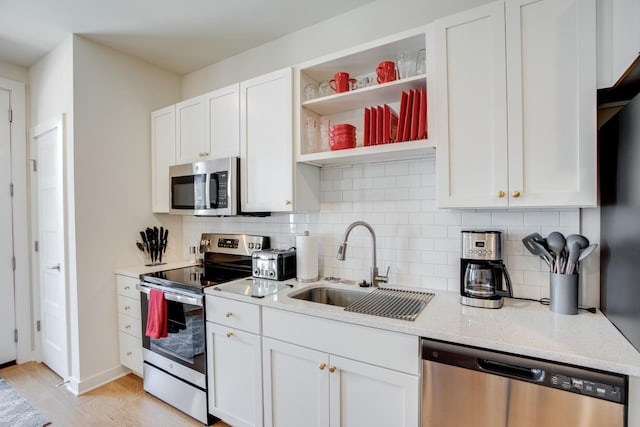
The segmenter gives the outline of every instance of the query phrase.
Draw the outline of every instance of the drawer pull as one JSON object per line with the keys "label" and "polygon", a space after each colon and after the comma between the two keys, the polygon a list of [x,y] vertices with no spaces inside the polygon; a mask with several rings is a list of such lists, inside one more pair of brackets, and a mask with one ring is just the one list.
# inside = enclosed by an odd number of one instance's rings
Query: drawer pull
{"label": "drawer pull", "polygon": [[129,284],[128,286],[127,284],[124,288],[124,290],[129,290],[130,288]]}
{"label": "drawer pull", "polygon": [[228,318],[232,316],[232,312],[228,312],[224,315]]}
{"label": "drawer pull", "polygon": [[127,356],[131,356],[132,354],[132,352],[130,351],[126,353]]}
{"label": "drawer pull", "polygon": [[131,328],[131,324],[130,326],[129,324],[125,326],[125,329],[130,329]]}
{"label": "drawer pull", "polygon": [[337,368],[334,366],[330,366],[329,368],[329,372],[332,373],[334,373],[335,372]]}
{"label": "drawer pull", "polygon": [[229,338],[234,335],[233,334],[230,330],[229,332],[226,333],[226,336]]}
{"label": "drawer pull", "polygon": [[132,307],[128,306],[125,306],[124,309],[126,310],[128,310]]}
{"label": "drawer pull", "polygon": [[321,363],[319,366],[320,371],[321,370],[324,370],[326,368],[326,364],[325,363]]}

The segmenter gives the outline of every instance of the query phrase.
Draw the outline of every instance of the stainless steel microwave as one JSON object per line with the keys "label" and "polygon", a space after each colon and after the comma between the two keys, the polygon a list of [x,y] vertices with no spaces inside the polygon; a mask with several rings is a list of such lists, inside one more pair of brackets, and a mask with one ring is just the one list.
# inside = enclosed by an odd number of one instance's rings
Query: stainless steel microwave
{"label": "stainless steel microwave", "polygon": [[239,194],[239,157],[231,157],[172,166],[170,168],[170,214],[217,216],[229,216],[238,214]]}

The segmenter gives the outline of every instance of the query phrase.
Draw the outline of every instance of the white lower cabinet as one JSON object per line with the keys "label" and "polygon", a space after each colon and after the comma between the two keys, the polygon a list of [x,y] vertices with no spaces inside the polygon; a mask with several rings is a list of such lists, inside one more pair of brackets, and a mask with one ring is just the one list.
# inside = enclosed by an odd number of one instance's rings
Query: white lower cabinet
{"label": "white lower cabinet", "polygon": [[139,376],[142,376],[143,368],[142,349],[141,316],[140,297],[139,292],[136,288],[137,278],[116,274],[118,310],[119,338],[119,345],[120,363],[130,369]]}
{"label": "white lower cabinet", "polygon": [[263,338],[264,396],[265,425],[269,427],[320,426],[350,427],[369,426],[417,426],[419,410],[419,377],[372,365],[268,338]]}
{"label": "white lower cabinet", "polygon": [[263,423],[262,400],[262,375],[260,325],[260,307],[253,304],[207,295],[205,300],[207,321],[206,326],[208,401],[208,409],[209,413],[236,427],[261,427]]}
{"label": "white lower cabinet", "polygon": [[263,312],[263,344],[264,419],[266,427],[328,426],[343,427],[376,426],[419,426],[419,406],[420,386],[418,338],[406,335],[272,309],[264,307]]}
{"label": "white lower cabinet", "polygon": [[208,371],[208,393],[209,413],[236,427],[245,426],[262,426],[262,394],[260,342],[260,336],[247,332],[219,325],[208,321],[206,328],[207,333]]}

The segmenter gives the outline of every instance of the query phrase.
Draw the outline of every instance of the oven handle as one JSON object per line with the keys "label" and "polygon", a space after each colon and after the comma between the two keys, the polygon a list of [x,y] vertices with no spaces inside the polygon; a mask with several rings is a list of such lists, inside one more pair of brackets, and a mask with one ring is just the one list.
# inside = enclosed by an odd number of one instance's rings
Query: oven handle
{"label": "oven handle", "polygon": [[167,289],[163,287],[150,287],[139,284],[137,284],[136,289],[143,293],[148,295],[150,293],[150,289],[155,288],[163,291],[166,300],[181,303],[190,304],[196,306],[203,307],[203,300],[202,296],[195,297],[176,293]]}

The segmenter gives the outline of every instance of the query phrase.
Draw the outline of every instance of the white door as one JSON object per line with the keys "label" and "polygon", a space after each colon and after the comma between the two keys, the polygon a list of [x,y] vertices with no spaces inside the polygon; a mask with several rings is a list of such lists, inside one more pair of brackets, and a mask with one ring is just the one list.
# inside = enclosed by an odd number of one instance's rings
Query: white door
{"label": "white door", "polygon": [[[509,176],[510,206],[596,206],[597,161],[596,156],[596,14],[595,0],[511,0],[506,2],[506,31]],[[521,194],[517,197],[513,196],[515,191]]]}
{"label": "white door", "polygon": [[152,170],[151,182],[152,190],[152,212],[157,213],[169,213],[170,207],[170,179],[169,170],[170,166],[176,164],[175,160],[176,144],[175,105],[173,105],[151,113],[151,124],[152,140],[151,138]]}
{"label": "white door", "polygon": [[298,427],[329,426],[329,376],[328,355],[325,353],[263,337],[264,414],[264,426],[269,427]]}
{"label": "white door", "polygon": [[504,2],[495,2],[438,20],[434,24],[435,109],[437,152],[437,204],[442,208],[475,207],[506,207],[508,203],[507,132]]}
{"label": "white door", "polygon": [[240,153],[240,139],[239,134],[240,128],[239,97],[239,84],[237,83],[227,87],[211,92],[205,95],[206,139],[205,149],[209,150],[209,158],[239,157]]}
{"label": "white door", "polygon": [[330,425],[337,427],[380,426],[418,427],[420,423],[420,377],[355,361],[337,356],[331,354],[329,370],[330,374]]}
{"label": "white door", "polygon": [[62,120],[36,126],[32,131],[32,154],[36,158],[37,164],[35,175],[35,191],[37,195],[37,209],[39,269],[38,273],[40,293],[41,315],[41,343],[42,361],[64,379],[68,376],[68,335],[67,292],[65,272],[64,239],[63,194],[63,164],[62,153],[63,135]]}
{"label": "white door", "polygon": [[209,149],[205,147],[205,116],[204,99],[201,95],[181,102],[176,104],[176,164],[182,164],[205,160],[209,153]]}
{"label": "white door", "polygon": [[293,207],[293,154],[292,121],[292,69],[286,68],[240,83],[241,95],[240,99],[241,123],[240,133],[242,204],[242,208],[244,212],[279,211],[291,211]]}
{"label": "white door", "polygon": [[[16,360],[16,344],[14,339],[15,323],[15,302],[13,264],[13,228],[12,199],[9,189],[12,181],[11,172],[11,131],[8,115],[0,118],[0,236],[4,236],[0,240],[0,365]],[[0,88],[0,112],[6,112],[10,110],[10,92]]]}

